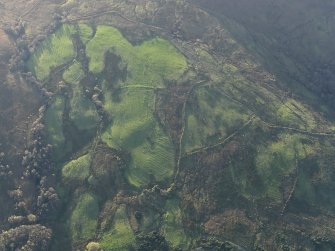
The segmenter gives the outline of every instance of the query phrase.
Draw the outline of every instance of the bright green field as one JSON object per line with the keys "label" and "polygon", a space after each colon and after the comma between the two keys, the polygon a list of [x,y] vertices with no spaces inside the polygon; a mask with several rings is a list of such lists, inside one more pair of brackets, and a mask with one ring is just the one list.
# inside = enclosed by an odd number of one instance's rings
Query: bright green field
{"label": "bright green field", "polygon": [[[98,26],[94,38],[92,28],[81,23],[76,26],[64,25],[44,43],[40,50],[33,55],[29,64],[33,69],[39,79],[45,79],[49,74],[50,68],[70,61],[74,56],[73,46],[71,38],[72,34],[78,33],[86,47],[86,51],[89,58],[89,69],[94,73],[100,73],[104,67],[104,55],[107,50],[117,53],[127,65],[128,74],[127,79],[121,86],[120,102],[112,99],[113,95],[108,88],[103,88],[105,96],[104,108],[111,117],[113,122],[107,130],[103,133],[102,138],[110,147],[129,151],[132,157],[130,165],[126,173],[129,182],[138,187],[146,184],[152,180],[161,181],[173,176],[174,167],[174,149],[171,141],[158,125],[153,116],[155,99],[154,88],[164,86],[164,80],[171,80],[178,79],[186,69],[187,65],[185,57],[177,51],[175,47],[167,41],[158,37],[144,42],[140,45],[134,46],[127,41],[117,29],[109,26]],[[98,123],[98,115],[94,106],[85,96],[79,82],[85,75],[79,62],[74,61],[63,73],[63,78],[66,83],[71,85],[72,93],[69,102],[69,118],[78,129],[94,131]],[[58,100],[49,110],[47,118],[51,141],[57,149],[61,149],[65,142],[62,125],[62,116],[59,112],[60,108],[64,109],[64,99],[60,105]]]}
{"label": "bright green field", "polygon": [[80,196],[78,200],[75,208],[72,213],[70,220],[70,225],[72,240],[75,243],[85,241],[93,238],[95,234],[97,226],[97,221],[99,213],[99,209],[98,202],[97,198],[91,194],[87,193]]}
{"label": "bright green field", "polygon": [[177,79],[186,69],[187,63],[184,57],[166,40],[159,38],[155,38],[149,41],[144,42],[138,46],[131,45],[122,35],[117,29],[109,26],[98,26],[95,36],[87,45],[87,54],[90,59],[89,68],[93,73],[98,73],[102,71],[104,67],[104,54],[107,49],[119,55],[127,65],[128,75],[126,85],[138,85],[159,86],[163,84],[163,79]]}
{"label": "bright green field", "polygon": [[113,121],[112,127],[107,130],[103,135],[103,138],[110,147],[118,149],[125,148],[129,150],[134,148],[143,143],[143,142],[155,127],[155,122],[153,117],[154,103],[154,93],[150,90],[140,90],[124,89],[121,94],[121,102],[113,102],[111,95],[105,96],[105,110],[111,114]]}
{"label": "bright green field", "polygon": [[156,124],[156,126],[149,136],[150,139],[143,140],[142,144],[132,150],[131,154],[132,156],[132,160],[129,168],[126,173],[129,182],[136,186],[144,185],[150,182],[151,176],[154,177],[157,182],[160,182],[173,176],[174,168],[174,148],[170,139],[162,132],[161,128]]}
{"label": "bright green field", "polygon": [[36,74],[36,76],[39,80],[43,80],[48,76],[50,72],[50,68],[58,66],[66,63],[72,60],[75,56],[74,47],[72,41],[71,36],[75,31],[74,26],[68,25],[63,25],[57,32],[49,37],[30,58],[28,64],[29,69]]}
{"label": "bright green field", "polygon": [[121,83],[120,100],[114,100],[105,83],[103,89],[105,96],[104,108],[110,115],[113,121],[111,125],[102,136],[103,141],[113,148],[127,150],[131,155],[131,163],[126,173],[129,183],[137,187],[147,184],[153,179],[157,181],[162,181],[172,176],[174,169],[174,149],[171,141],[158,125],[153,116],[155,97],[153,87],[164,86],[164,79],[178,79],[186,69],[187,63],[185,59],[169,42],[159,38],[155,38],[149,41],[144,42],[140,45],[136,46],[131,45],[122,35],[117,29],[107,26],[98,26],[95,36],[87,45],[87,54],[90,59],[90,71],[97,73],[101,72],[104,67],[104,54],[107,49],[119,55],[127,66],[128,76],[125,82]]}
{"label": "bright green field", "polygon": [[130,248],[135,242],[135,237],[129,223],[126,213],[126,209],[125,205],[121,205],[116,212],[114,218],[114,223],[112,228],[110,231],[103,235],[102,239],[100,243],[104,251],[113,251],[130,250]]}
{"label": "bright green field", "polygon": [[137,186],[145,185],[150,181],[150,177],[154,177],[157,181],[161,181],[172,176],[174,169],[174,149],[171,141],[158,125],[153,116],[154,102],[154,94],[152,90],[134,89],[124,89],[121,94],[121,102],[114,102],[111,97],[106,96],[105,105],[105,109],[111,113],[113,122],[110,128],[105,131],[102,138],[110,147],[130,151],[132,159],[127,174],[128,181],[133,185]]}

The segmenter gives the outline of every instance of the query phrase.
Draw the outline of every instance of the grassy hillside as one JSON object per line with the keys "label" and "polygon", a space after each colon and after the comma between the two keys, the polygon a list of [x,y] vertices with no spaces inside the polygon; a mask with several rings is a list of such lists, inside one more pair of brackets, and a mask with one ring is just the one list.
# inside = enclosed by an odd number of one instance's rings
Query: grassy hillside
{"label": "grassy hillside", "polygon": [[[55,224],[55,241],[67,250],[101,249],[106,250],[295,250],[299,247],[303,250],[332,250],[335,242],[335,201],[332,195],[335,190],[333,165],[335,158],[335,125],[330,116],[330,105],[320,101],[320,92],[314,92],[310,85],[315,79],[308,76],[318,57],[323,63],[330,59],[328,54],[320,50],[319,45],[312,46],[313,36],[309,33],[298,41],[287,43],[282,38],[293,39],[295,32],[286,34],[287,19],[298,25],[292,12],[282,12],[282,8],[297,12],[304,4],[284,1],[269,4],[262,0],[248,1],[211,1],[211,5],[199,8],[190,1],[163,1],[159,3],[149,0],[136,2],[112,1],[109,6],[102,1],[69,1],[63,6],[72,12],[65,20],[72,24],[64,24],[44,41],[32,54],[27,65],[36,77],[46,83],[45,88],[54,91],[54,96],[46,101],[45,125],[46,143],[54,146],[50,153],[57,169],[53,179],[60,196],[59,223]],[[327,40],[322,31],[325,24],[320,22],[320,32],[313,33],[322,41]],[[316,20],[319,15],[308,2],[305,7]],[[317,30],[313,20],[311,30],[302,25],[305,31]],[[309,20],[303,12],[298,19]],[[47,196],[42,185],[42,196]],[[91,9],[104,11],[91,13]]]}
{"label": "grassy hillside", "polygon": [[35,52],[33,56],[29,59],[28,64],[29,69],[36,74],[36,77],[40,80],[45,80],[46,77],[48,77],[51,68],[59,66],[69,62],[75,57],[75,54],[71,36],[74,32],[74,27],[70,25],[65,25],[54,34],[47,39],[39,49]]}

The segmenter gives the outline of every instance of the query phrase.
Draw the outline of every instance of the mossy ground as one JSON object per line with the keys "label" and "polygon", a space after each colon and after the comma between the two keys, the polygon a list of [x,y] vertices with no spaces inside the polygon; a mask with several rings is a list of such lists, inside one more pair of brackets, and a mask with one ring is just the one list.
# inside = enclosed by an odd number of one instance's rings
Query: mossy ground
{"label": "mossy ground", "polygon": [[[104,110],[110,115],[112,122],[102,135],[102,140],[110,147],[115,149],[129,152],[131,157],[130,163],[125,172],[129,183],[137,187],[153,182],[162,182],[172,177],[175,166],[175,149],[169,137],[154,117],[155,103],[155,87],[164,87],[164,80],[175,80],[180,77],[187,67],[186,59],[168,42],[160,38],[155,38],[136,46],[131,45],[117,29],[105,26],[98,26],[96,34],[93,39],[93,30],[85,24],[81,24],[71,27],[64,26],[57,34],[62,34],[69,28],[67,40],[71,34],[78,33],[83,43],[87,45],[87,53],[90,60],[90,70],[94,73],[101,73],[104,67],[104,54],[107,49],[121,56],[122,64],[127,65],[127,71],[128,75],[125,81],[120,83],[120,89],[116,90],[107,86],[111,83],[104,82],[102,86],[104,94]],[[47,113],[46,120],[51,142],[61,153],[67,143],[64,134],[64,118],[68,118],[79,130],[95,130],[97,123],[97,113],[94,106],[84,93],[84,89],[81,83],[86,74],[80,62],[74,59],[65,70],[62,77],[69,90],[65,95],[57,95]],[[69,224],[72,242],[76,244],[94,237],[97,225],[97,219],[99,210],[98,199],[85,188],[85,182],[90,176],[91,155],[87,154],[65,164],[62,169],[62,178],[68,189],[82,189],[86,192],[82,195],[74,195],[75,205],[70,217]],[[124,250],[133,245],[135,241],[134,233],[129,224],[125,206],[120,206],[115,215],[111,231],[104,234],[101,240],[101,246],[106,250]],[[143,222],[141,227],[144,232],[158,227],[157,222],[152,222],[151,216]],[[46,78],[50,72],[40,68],[39,64],[48,56],[41,56],[41,61],[35,61],[35,68],[41,70],[38,74]],[[171,225],[166,225],[166,231],[172,236]],[[55,57],[60,55],[48,55],[49,59]],[[115,98],[115,91],[118,91],[119,98]],[[57,53],[50,50],[50,54]],[[62,37],[56,39],[66,39]],[[182,231],[181,227],[178,231]]]}
{"label": "mossy ground", "polygon": [[154,103],[154,93],[150,90],[138,90],[124,89],[120,95],[121,102],[114,102],[112,97],[109,95],[105,97],[105,102],[104,106],[106,111],[108,111],[112,116],[113,124],[105,133],[102,137],[105,142],[112,148],[120,149],[124,148],[129,150],[134,148],[143,143],[145,139],[155,127],[155,122],[153,117]]}
{"label": "mossy ground", "polygon": [[[174,148],[170,139],[156,121],[153,115],[155,98],[154,88],[164,86],[165,80],[177,80],[186,69],[187,65],[186,59],[178,52],[174,46],[164,39],[157,37],[136,46],[129,43],[117,29],[109,26],[98,26],[93,38],[93,29],[85,24],[81,23],[77,25],[64,25],[44,43],[38,52],[34,53],[29,64],[35,71],[38,78],[43,79],[47,77],[52,67],[67,63],[74,57],[73,45],[71,36],[76,33],[80,35],[81,40],[86,46],[86,52],[89,59],[89,70],[94,73],[100,73],[104,68],[104,58],[106,49],[122,57],[122,63],[126,65],[128,74],[126,80],[121,83],[120,100],[113,100],[114,92],[107,88],[104,89],[105,95],[104,109],[112,116],[112,124],[101,137],[110,147],[131,152],[132,161],[127,174],[130,183],[136,186],[144,185],[153,180],[162,181],[172,176],[174,169]],[[79,130],[94,131],[98,123],[98,115],[94,106],[86,97],[83,92],[83,87],[79,84],[85,75],[80,62],[75,61],[64,71],[63,78],[66,83],[71,85],[71,94],[69,102],[69,112],[68,117]],[[63,132],[62,116],[54,110],[64,108],[64,97],[62,107],[56,106],[48,110],[48,118],[53,145],[60,149],[65,140]],[[57,119],[52,117],[55,113],[59,114]]]}

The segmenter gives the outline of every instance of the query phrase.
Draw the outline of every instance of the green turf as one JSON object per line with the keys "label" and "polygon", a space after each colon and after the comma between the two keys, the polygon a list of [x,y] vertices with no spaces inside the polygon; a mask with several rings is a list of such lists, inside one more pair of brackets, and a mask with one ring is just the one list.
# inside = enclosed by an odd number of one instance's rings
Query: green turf
{"label": "green turf", "polygon": [[214,88],[206,87],[202,87],[195,91],[195,94],[192,105],[187,109],[187,120],[185,134],[184,147],[186,152],[222,141],[232,133],[239,129],[248,119],[250,116],[246,110]]}
{"label": "green turf", "polygon": [[122,89],[121,96],[121,102],[114,102],[111,96],[105,96],[105,109],[111,113],[113,122],[111,127],[106,130],[102,137],[103,141],[113,148],[126,150],[131,153],[132,160],[129,168],[127,172],[128,181],[137,187],[146,184],[150,181],[150,177],[154,177],[157,181],[161,181],[172,176],[174,168],[174,149],[171,141],[158,125],[153,116],[154,102],[154,94],[152,90],[136,89]]}
{"label": "green turf", "polygon": [[71,35],[75,33],[75,28],[71,25],[63,25],[58,31],[49,37],[48,36],[47,40],[33,53],[28,62],[28,67],[30,71],[34,72],[39,80],[43,80],[48,76],[50,72],[50,68],[58,66],[66,63],[70,61],[74,58],[75,54],[74,47],[72,41]]}
{"label": "green turf", "polygon": [[156,123],[156,126],[152,133],[153,134],[148,135],[149,139],[144,140],[141,145],[133,149],[131,153],[132,159],[130,166],[126,173],[129,182],[137,187],[149,183],[152,175],[158,183],[173,176],[174,168],[174,149],[171,140],[166,136]]}
{"label": "green turf", "polygon": [[179,200],[173,199],[171,199],[166,202],[165,208],[166,212],[163,216],[162,228],[161,228],[164,236],[171,246],[175,248],[180,248],[184,250],[186,250],[190,240],[189,239],[185,233],[185,232],[182,226],[182,218],[181,211],[179,207]]}
{"label": "green turf", "polygon": [[72,120],[78,129],[83,130],[95,130],[97,126],[99,121],[99,117],[95,107],[93,103],[87,98],[85,97],[81,88],[75,87],[73,89],[73,95],[70,101],[70,106],[71,108],[69,114],[70,119]]}
{"label": "green turf", "polygon": [[88,25],[83,23],[79,23],[79,34],[81,39],[84,44],[87,44],[93,37],[94,33],[92,28]]}
{"label": "green turf", "polygon": [[85,193],[78,198],[76,205],[72,213],[70,220],[70,225],[72,241],[73,243],[77,243],[87,241],[91,239],[95,236],[97,225],[97,221],[99,214],[99,207],[97,198],[93,194]]}
{"label": "green turf", "polygon": [[181,248],[182,250],[186,250],[189,244],[189,239],[185,233],[185,232],[182,226],[182,218],[181,211],[179,207],[179,200],[175,199],[171,199],[166,202],[165,208],[166,212],[163,216],[163,220],[161,229],[163,234],[165,238],[168,242],[171,247],[177,248]]}
{"label": "green turf", "polygon": [[102,238],[100,243],[103,250],[105,251],[132,250],[130,249],[135,242],[135,237],[133,232],[130,226],[129,221],[126,214],[126,205],[121,205],[116,212],[114,217],[112,229],[108,232],[104,234]]}
{"label": "green turf", "polygon": [[111,114],[113,121],[112,127],[107,130],[103,135],[104,141],[111,147],[119,149],[123,148],[130,149],[134,148],[141,144],[155,127],[155,122],[153,117],[154,101],[154,91],[125,89],[121,94],[121,102],[113,102],[111,95],[105,95],[105,103],[104,108]]}
{"label": "green turf", "polygon": [[104,54],[107,49],[119,55],[127,65],[127,69],[129,73],[126,83],[128,85],[139,85],[158,86],[163,84],[163,79],[168,79],[172,80],[177,78],[186,70],[187,64],[185,58],[167,41],[161,38],[155,38],[149,41],[145,41],[141,45],[135,46],[131,45],[122,35],[117,29],[109,26],[98,26],[97,31],[94,37],[87,45],[87,54],[90,59],[89,68],[93,73],[98,73],[102,71],[104,67]]}
{"label": "green turf", "polygon": [[90,169],[91,157],[89,154],[85,154],[87,155],[82,156],[77,159],[73,160],[69,162],[63,167],[62,172],[62,176],[65,183],[66,184],[72,185],[83,184],[85,180],[89,177],[90,173]]}
{"label": "green turf", "polygon": [[80,81],[84,77],[84,73],[81,64],[76,61],[63,73],[63,78],[67,83],[71,84],[72,90],[72,96],[70,100],[70,109],[69,116],[79,130],[94,130],[98,123],[99,119],[98,114],[94,105],[85,95],[82,86],[80,85]]}
{"label": "green turf", "polygon": [[174,150],[171,141],[158,125],[153,116],[155,97],[153,87],[164,86],[164,80],[171,80],[179,78],[186,69],[187,65],[186,60],[169,42],[158,37],[144,42],[138,46],[134,46],[127,41],[117,29],[107,26],[98,26],[97,31],[94,37],[87,45],[87,54],[90,59],[89,68],[94,73],[98,73],[102,71],[104,67],[104,54],[106,50],[116,53],[122,58],[123,63],[127,64],[128,77],[126,81],[120,84],[121,88],[118,101],[113,95],[107,87],[105,82],[103,89],[105,96],[104,108],[110,115],[113,121],[111,126],[103,133],[102,138],[110,147],[128,151],[131,155],[131,163],[129,168],[126,173],[129,182],[137,187],[147,184],[153,178],[157,181],[162,181],[172,176],[174,169]]}

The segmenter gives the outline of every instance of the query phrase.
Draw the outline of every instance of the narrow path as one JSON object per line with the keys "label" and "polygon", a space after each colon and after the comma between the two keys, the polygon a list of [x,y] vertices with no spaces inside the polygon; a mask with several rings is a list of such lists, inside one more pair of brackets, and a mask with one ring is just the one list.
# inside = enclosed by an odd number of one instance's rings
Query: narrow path
{"label": "narrow path", "polygon": [[126,86],[121,86],[120,89],[141,89],[156,90],[162,90],[167,88],[163,87],[157,87],[142,85],[124,85]]}
{"label": "narrow path", "polygon": [[197,153],[211,149],[224,144],[228,141],[234,137],[243,129],[256,119],[267,126],[267,127],[272,128],[278,129],[289,130],[304,134],[315,136],[330,136],[335,137],[335,133],[314,132],[307,131],[295,128],[288,127],[282,126],[272,125],[264,121],[258,117],[254,114],[253,114],[249,120],[233,133],[222,141],[213,145],[205,146],[197,149],[190,152],[185,153],[182,157],[182,158],[190,156]]}
{"label": "narrow path", "polygon": [[295,151],[295,177],[293,185],[291,189],[288,197],[285,202],[280,215],[283,216],[290,201],[293,195],[298,181],[299,173],[299,169],[298,160],[297,151]]}
{"label": "narrow path", "polygon": [[201,152],[211,149],[224,144],[230,140],[234,137],[246,127],[253,122],[256,117],[254,114],[253,114],[247,122],[246,122],[239,128],[233,133],[224,139],[224,140],[212,145],[207,146],[199,148],[190,152],[186,153],[183,157],[187,157],[195,154]]}
{"label": "narrow path", "polygon": [[330,132],[316,132],[304,130],[296,128],[294,128],[286,126],[280,126],[271,124],[265,121],[258,117],[259,121],[262,123],[266,126],[270,128],[286,130],[294,131],[300,133],[309,135],[314,136],[328,136],[335,137],[335,131],[334,133]]}
{"label": "narrow path", "polygon": [[103,15],[113,14],[118,16],[129,22],[134,23],[140,25],[144,25],[144,26],[158,30],[165,30],[162,28],[157,26],[151,25],[134,20],[127,17],[122,14],[118,11],[114,10],[107,10],[105,11],[99,11],[99,12],[81,16],[79,17],[75,17],[71,19],[67,20],[70,22],[74,22],[78,21],[92,18],[99,17]]}
{"label": "narrow path", "polygon": [[41,2],[41,0],[37,0],[32,6],[31,8],[30,8],[24,13],[19,17],[22,18],[23,18],[30,14]]}
{"label": "narrow path", "polygon": [[176,181],[180,173],[180,163],[183,156],[182,155],[182,148],[183,140],[185,132],[186,124],[186,107],[190,97],[195,88],[199,87],[200,86],[205,85],[207,84],[207,80],[202,80],[198,82],[191,86],[186,95],[185,102],[184,100],[182,111],[182,127],[179,140],[178,151],[178,156],[176,166],[176,171],[174,179]]}

